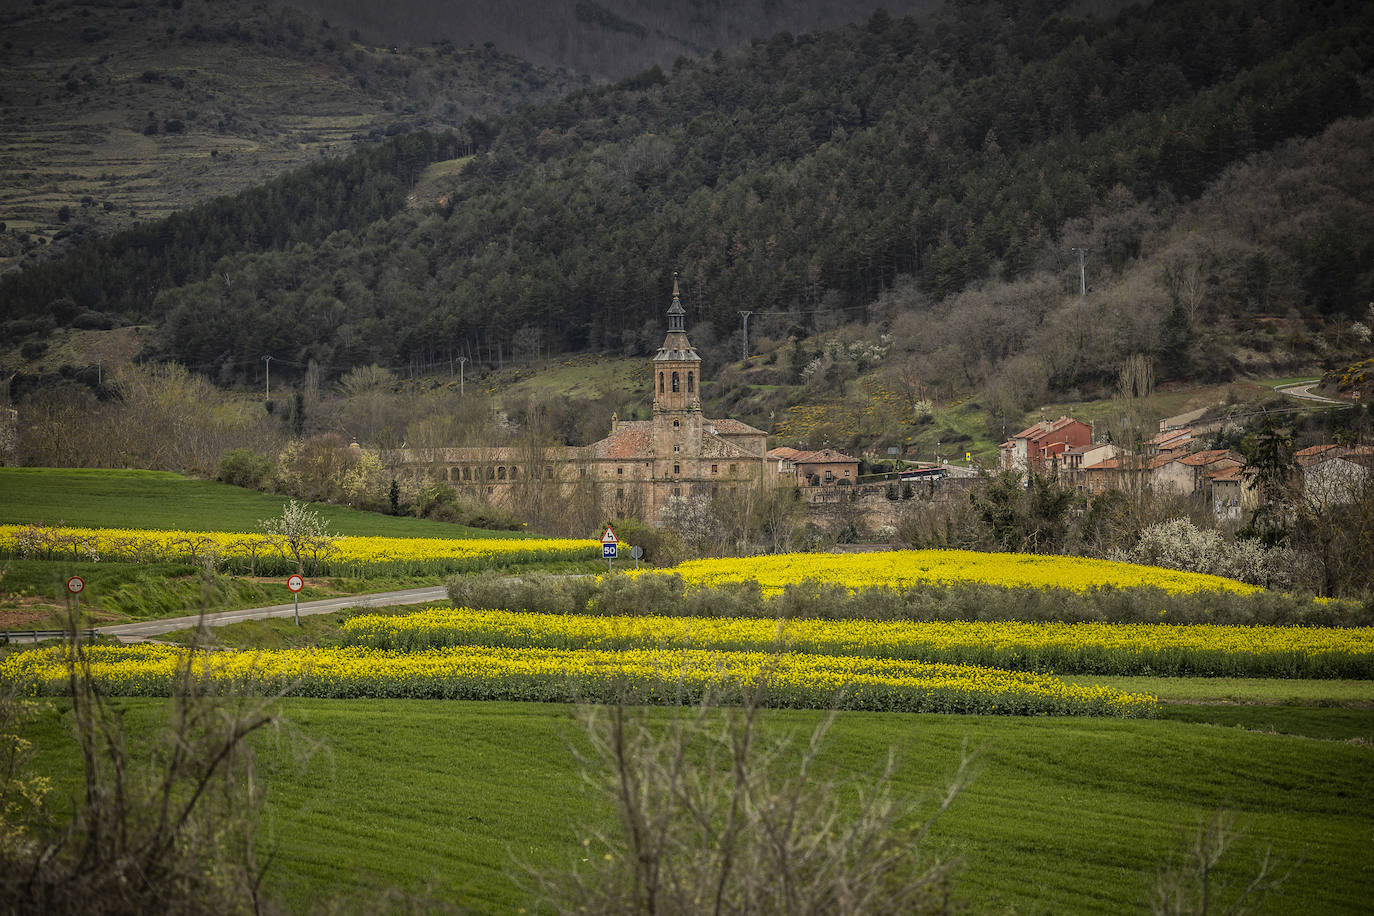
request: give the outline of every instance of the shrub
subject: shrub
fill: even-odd
[[[246,448],[235,448],[225,453],[220,462],[217,479],[230,485],[254,489],[263,489],[266,483],[273,474],[274,464],[271,458]]]

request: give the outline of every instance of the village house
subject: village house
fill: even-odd
[[[1117,446],[1109,442],[1075,446],[1067,449],[1060,455],[1060,473],[1069,485],[1082,492],[1095,492],[1089,489],[1087,469],[1097,466],[1120,455],[1122,450]]]
[[[1320,509],[1353,503],[1359,500],[1374,477],[1374,446],[1346,447],[1333,444],[1325,444],[1299,450],[1294,457],[1303,498],[1311,508]]]
[[[999,466],[1002,470],[1016,471],[1023,474],[1030,470],[1043,474],[1058,466],[1061,456],[1070,448],[1090,445],[1092,441],[1092,426],[1066,416],[1054,421],[1042,421],[1016,434],[1000,445]]]
[[[858,459],[829,448],[812,451],[804,451],[788,447],[782,447],[768,451],[768,457],[780,462],[786,461],[795,475],[794,482],[799,486],[821,486],[852,485],[857,482],[859,463]]]
[[[1145,443],[1145,452],[1148,457],[1161,456],[1179,456],[1187,453],[1195,447],[1193,430],[1189,428],[1172,428],[1161,432]]]

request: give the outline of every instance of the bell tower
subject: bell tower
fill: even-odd
[[[701,406],[700,381],[700,357],[690,344],[685,329],[685,311],[681,303],[677,277],[675,273],[672,302],[667,312],[668,329],[664,342],[651,359],[654,390],[652,432],[653,450],[652,477],[662,483],[661,493],[651,501],[651,511],[657,511],[660,498],[690,495],[694,481],[700,480],[702,471],[701,458],[704,424]]]
[[[664,342],[651,359],[654,383],[653,411],[656,415],[664,411],[692,411],[699,416],[701,408],[700,387],[700,357],[690,344],[685,329],[686,312],[681,303],[677,276],[675,272],[672,303],[667,312],[668,330]]]

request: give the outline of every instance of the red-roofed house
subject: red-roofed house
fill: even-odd
[[[1298,466],[1304,501],[1311,507],[1318,509],[1356,502],[1374,478],[1374,447],[1364,446],[1351,448],[1334,445],[1320,445],[1301,450],[1294,455]]]
[[[829,448],[805,452],[786,447],[772,449],[768,454],[770,458],[787,462],[794,471],[796,483],[801,486],[830,486],[857,483],[859,460]]]
[[[1044,473],[1059,462],[1060,456],[1070,448],[1090,445],[1092,441],[1092,426],[1066,416],[1054,421],[1042,421],[1014,435],[1000,446],[999,467],[1003,470],[1011,470],[1023,473],[1030,469]]]

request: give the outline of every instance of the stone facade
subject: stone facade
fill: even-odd
[[[662,511],[674,498],[728,496],[773,487],[778,474],[766,456],[766,433],[734,419],[709,419],[702,414],[700,360],[685,331],[685,314],[675,278],[665,341],[650,359],[654,389],[651,420],[613,421],[609,436],[587,446],[536,450],[457,448],[422,450],[392,450],[381,453],[382,462],[400,477],[418,481],[442,481],[500,505],[515,506],[521,489],[539,483],[557,488],[593,485],[607,513],[660,523]]]

